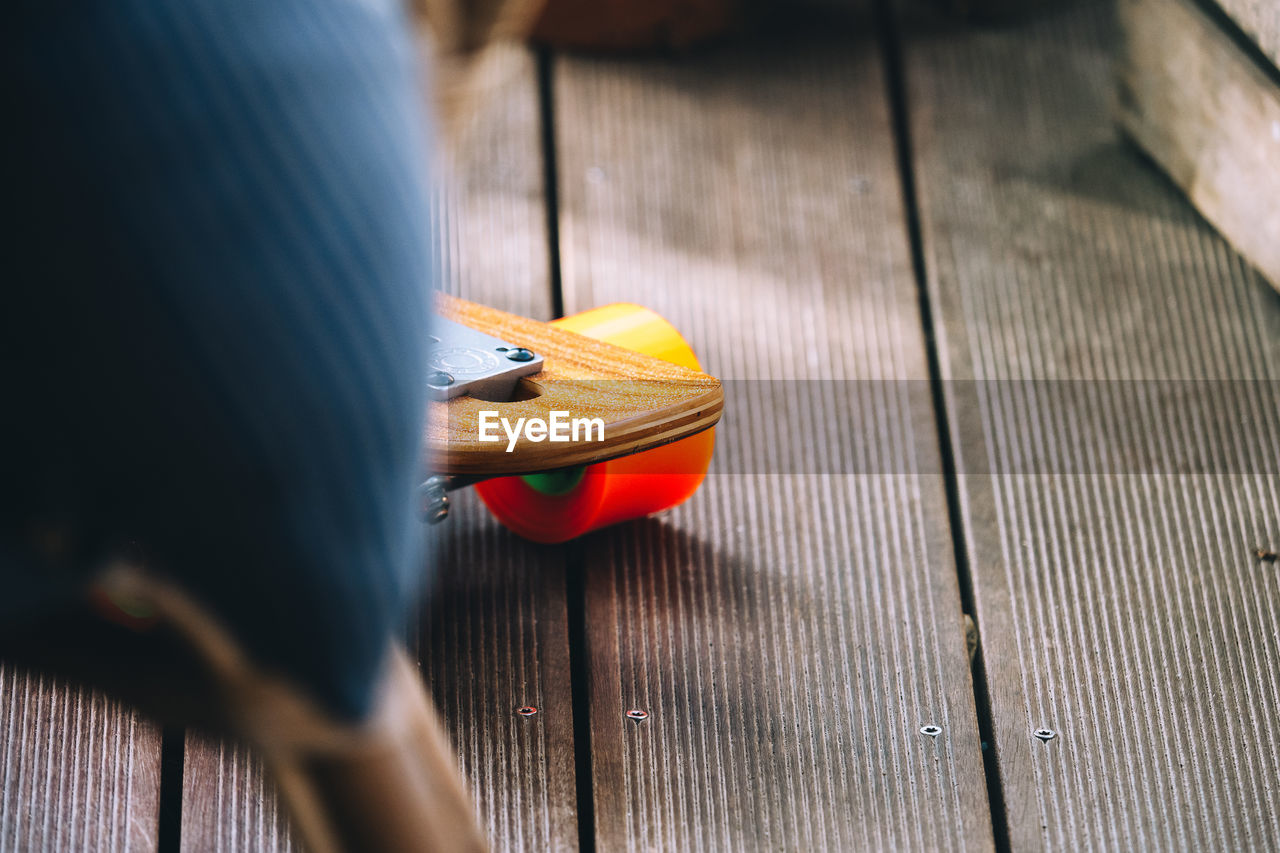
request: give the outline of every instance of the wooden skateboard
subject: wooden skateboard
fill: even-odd
[[[564,541],[595,528],[669,508],[690,496],[706,474],[714,442],[711,429],[724,408],[720,381],[702,372],[691,349],[670,324],[646,308],[626,304],[606,306],[546,324],[441,294],[436,307],[441,319],[431,345],[428,385],[431,396],[425,442],[430,475],[423,485],[424,515],[434,522],[448,514],[447,491],[472,483],[497,518],[522,536],[542,542]]]

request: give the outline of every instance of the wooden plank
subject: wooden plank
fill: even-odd
[[[577,846],[572,710],[564,594],[564,564],[557,552],[522,543],[496,526],[471,493],[457,493],[452,517],[434,531],[441,547],[433,595],[422,616],[419,640],[424,675],[448,724],[485,829],[496,850],[573,849]],[[529,317],[551,319],[538,102],[533,58],[522,50],[495,55],[484,68],[477,87],[488,95],[462,138],[455,157],[441,166],[442,186],[438,204],[440,230],[432,236],[444,264],[444,286],[451,293]],[[188,741],[183,818],[184,848],[203,849],[208,838],[223,850],[285,850],[293,846],[288,832],[276,819],[275,793],[263,782],[259,765],[238,748],[192,735]],[[514,712],[528,703],[539,708],[539,714],[527,719]]]
[[[472,493],[463,493],[447,524],[440,576],[420,637],[423,666],[441,711],[446,715],[475,799],[482,809],[485,830],[495,850],[575,850],[578,845],[577,807],[574,768],[573,714],[565,600],[565,567],[561,550],[532,545],[499,528]],[[516,714],[525,705],[538,709],[531,718]]]
[[[1119,4],[1124,33],[1119,112],[1127,132],[1152,155],[1197,207],[1276,287],[1280,288],[1280,192],[1280,72],[1269,73],[1243,51],[1212,19],[1188,0],[1127,0]]]
[[[158,726],[98,692],[6,663],[0,663],[0,850],[156,850],[158,835],[161,736]]]
[[[678,60],[557,61],[554,93],[560,172],[564,297],[569,310],[620,300],[643,302],[669,318],[688,336],[708,371],[727,380],[714,472],[691,501],[666,517],[609,530],[586,541],[586,622],[596,843],[600,849],[982,849],[992,840],[919,311],[909,256],[880,55],[872,40],[779,32],[771,41],[724,48]],[[624,716],[631,708],[648,712],[639,724]],[[932,723],[943,729],[936,739],[919,731]]]
[[[963,527],[974,584],[1011,849],[1262,849],[1280,839],[1280,734],[1269,724],[1280,701],[1280,573],[1251,552],[1280,538],[1280,300],[1145,161],[1119,139],[1109,111],[1114,84],[1109,61],[1116,37],[1112,5],[1095,1],[1003,30],[955,32],[926,23],[906,38],[907,74],[926,265],[955,452]],[[1047,742],[1033,735],[1042,726],[1058,733]]]
[[[1271,62],[1273,66],[1280,68],[1280,6],[1272,0],[1210,0],[1222,9]]]
[[[183,807],[180,849],[190,852],[250,850],[268,852],[296,849],[297,845],[287,817],[282,810],[273,786],[266,782],[262,762],[243,744],[191,730],[186,737],[183,774]]]

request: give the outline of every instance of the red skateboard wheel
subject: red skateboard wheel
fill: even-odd
[[[709,429],[680,441],[636,454],[584,467],[523,476],[491,479],[477,484],[475,489],[497,519],[515,533],[542,544],[563,542],[602,527],[651,514],[676,506],[691,496],[705,478],[714,446],[714,429]],[[552,324],[583,335],[695,369],[702,369],[691,348],[671,324],[647,308],[623,303],[605,306],[558,320]]]

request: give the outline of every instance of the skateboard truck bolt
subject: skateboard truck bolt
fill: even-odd
[[[466,394],[478,399],[497,402],[511,400],[519,380],[542,370],[543,358],[533,351],[441,317],[436,317],[428,348],[427,369],[427,386],[432,399],[443,401]]]
[[[506,354],[506,358],[512,361],[519,362],[528,362],[533,360],[537,356],[531,351],[522,347],[518,347],[507,350]]]
[[[420,509],[423,521],[432,524],[436,524],[446,519],[449,513],[450,501],[447,492],[448,482],[446,476],[434,475],[425,480],[419,487]]]

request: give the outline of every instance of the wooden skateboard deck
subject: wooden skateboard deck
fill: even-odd
[[[671,443],[711,427],[719,420],[724,403],[720,381],[709,375],[540,322],[441,294],[435,305],[440,316],[542,356],[541,370],[518,380],[511,401],[487,401],[464,395],[430,402],[426,439],[431,469],[438,474],[490,477],[530,473],[600,462]],[[520,418],[549,420],[553,411],[566,412],[568,417],[603,420],[603,440],[533,441],[521,435],[508,453],[508,436],[500,430],[501,441],[480,441],[481,412],[492,412],[514,424]]]

